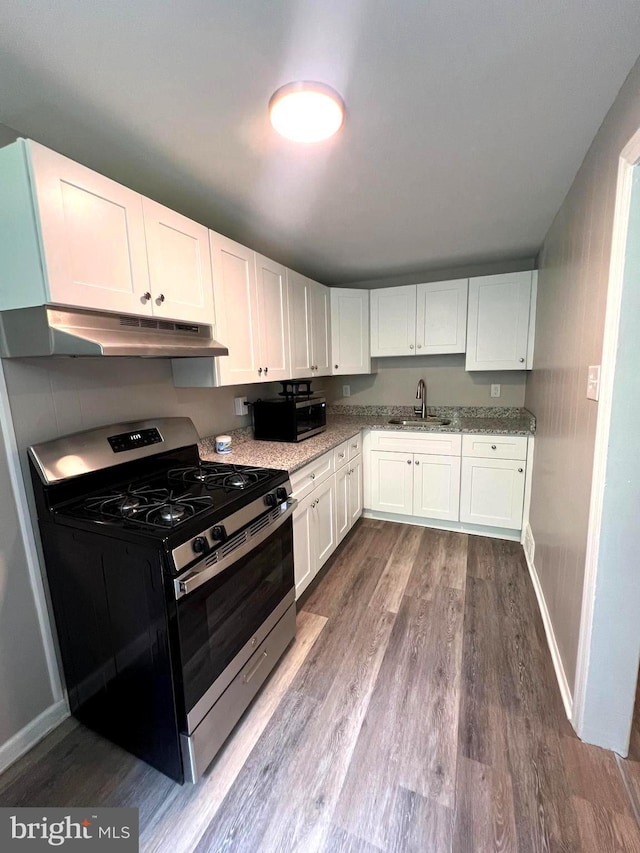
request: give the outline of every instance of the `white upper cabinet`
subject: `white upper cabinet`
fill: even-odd
[[[289,313],[290,355],[291,378],[304,378],[312,375],[311,328],[311,281],[297,272],[287,269],[287,284]]]
[[[466,338],[467,300],[468,279],[445,281],[371,290],[371,356],[420,355],[465,352]]]
[[[290,360],[287,283],[285,267],[263,256],[256,254],[255,258],[257,297],[257,307],[259,322],[259,335],[260,365],[263,369],[262,378],[269,381],[281,381],[290,378]]]
[[[469,293],[466,370],[523,370],[532,368],[537,272],[528,271],[515,273],[474,278],[470,280]]]
[[[371,343],[371,356],[391,356],[415,354],[416,327],[416,285],[371,290],[370,295]]]
[[[360,289],[330,288],[332,348],[332,374],[337,375],[367,374],[371,372],[370,354],[369,315],[369,291]]]
[[[201,225],[151,200],[143,198],[143,210],[149,268],[150,290],[152,297],[154,315],[186,321],[196,318],[203,323],[214,326],[213,291],[208,229]]]
[[[148,199],[90,169],[29,140],[20,140],[0,150],[0,183],[3,193],[3,227],[0,239],[0,307],[4,309],[46,304],[164,318],[198,324],[214,325],[211,262],[207,229],[171,210]]]
[[[46,271],[47,303],[139,314],[151,314],[153,310],[148,272],[142,202],[140,195],[93,171],[36,143],[30,141],[23,143],[31,166],[32,186],[37,207],[44,265]]]
[[[259,361],[259,330],[255,259],[254,251],[214,232],[210,232],[211,254],[212,259],[216,321],[216,336],[229,348],[229,356],[215,360],[218,373],[218,384],[226,385],[241,384],[261,381],[262,371]]]
[[[416,354],[431,354],[464,353],[466,342],[468,278],[449,281],[418,284],[416,290],[417,300],[416,323]]]
[[[329,288],[317,283],[294,271],[287,269],[287,286],[289,307],[290,359],[290,378],[300,378],[329,375],[331,371],[331,326],[329,296]]]
[[[331,313],[329,288],[317,282],[310,281],[311,295],[311,340],[312,376],[325,376],[331,374]]]

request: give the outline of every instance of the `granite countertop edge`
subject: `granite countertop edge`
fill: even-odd
[[[199,443],[200,457],[208,461],[282,469],[293,473],[365,429],[411,432],[532,436],[535,431],[535,417],[525,409],[468,409],[462,408],[430,409],[428,413],[451,419],[450,425],[423,424],[406,426],[388,424],[390,417],[408,416],[407,408],[393,407],[370,407],[364,414],[351,414],[356,407],[349,407],[349,413],[342,414],[337,412],[342,406],[329,408],[326,429],[323,433],[298,443],[255,441],[249,428],[242,428],[231,432],[233,443],[231,453],[219,454],[215,452],[215,436],[205,437]]]

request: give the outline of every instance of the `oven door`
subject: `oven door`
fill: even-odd
[[[255,650],[295,600],[294,585],[292,514],[297,501],[290,499],[278,507],[266,513],[174,582],[176,596],[179,644],[188,734],[192,732],[235,677]]]

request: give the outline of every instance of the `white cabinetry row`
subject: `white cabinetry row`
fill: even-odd
[[[371,356],[417,355],[466,352],[465,370],[520,370],[532,368],[537,286],[537,273],[531,271],[448,281],[371,290]]]
[[[333,450],[291,475],[293,495],[299,502],[293,516],[294,554],[296,597],[301,595],[362,513],[363,477],[361,447],[361,436],[357,435],[343,443]]]
[[[373,431],[367,436],[365,454],[365,509],[389,516],[401,516],[467,525],[518,531],[522,528],[528,449],[528,439],[522,436],[468,435],[454,435],[383,431]]]

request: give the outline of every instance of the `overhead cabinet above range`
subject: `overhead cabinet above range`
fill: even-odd
[[[209,325],[214,325],[211,265],[206,228],[87,168],[32,141],[22,139],[0,150],[0,182],[3,188],[3,225],[0,237],[0,309],[5,310],[48,304],[163,318]]]
[[[461,353],[465,351],[466,331],[468,278],[449,281],[376,289],[371,291],[371,355],[379,357],[389,356]]]

